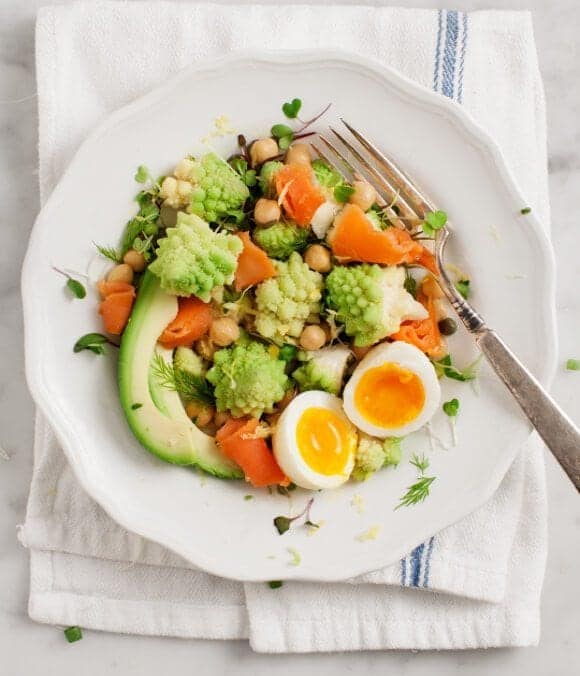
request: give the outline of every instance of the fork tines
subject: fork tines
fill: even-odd
[[[342,122],[357,142],[356,145],[330,126],[330,130],[347,154],[324,136],[319,133],[318,138],[333,159],[333,161],[314,144],[313,147],[319,156],[350,180],[362,177],[372,184],[378,191],[385,204],[392,220],[399,221],[396,225],[412,229],[417,222],[423,220],[426,213],[436,210],[427,197],[422,194],[402,170],[363,135],[341,118]]]

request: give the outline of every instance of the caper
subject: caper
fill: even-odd
[[[442,335],[449,336],[455,333],[458,327],[457,323],[453,318],[447,317],[442,319],[438,322],[438,326],[439,330]]]

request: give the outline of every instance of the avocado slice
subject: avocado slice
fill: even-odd
[[[213,437],[205,434],[194,425],[187,415],[177,392],[161,387],[150,374],[152,358],[156,352],[167,361],[172,361],[172,352],[157,344],[157,339],[169,322],[176,316],[178,308],[177,298],[161,290],[158,278],[147,270],[143,277],[136,302],[121,341],[118,368],[118,375],[120,399],[128,423],[135,436],[146,449],[163,460],[178,465],[195,465],[207,472],[221,478],[243,478],[243,473],[239,467],[221,454]]]

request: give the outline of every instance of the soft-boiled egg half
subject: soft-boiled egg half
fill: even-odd
[[[357,439],[357,431],[344,412],[341,399],[328,393],[320,391],[307,391],[294,398],[280,416],[273,437],[273,449],[276,460],[285,474],[298,486],[309,489],[322,489],[335,488],[347,481],[353,468]]]
[[[405,342],[398,341],[379,345],[370,350],[357,366],[345,387],[343,395],[344,410],[350,420],[361,430],[370,435],[381,438],[393,436],[403,436],[417,430],[430,420],[438,408],[441,396],[439,383],[434,367],[427,357],[416,347]]]

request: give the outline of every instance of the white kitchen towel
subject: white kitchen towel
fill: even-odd
[[[345,584],[286,583],[282,589],[272,590],[264,584],[242,584],[219,579],[194,569],[174,554],[118,527],[79,487],[44,418],[37,415],[34,470],[26,521],[19,537],[31,550],[30,615],[34,620],[131,633],[216,638],[249,638],[254,649],[264,651],[311,651],[390,648],[460,648],[534,644],[539,636],[539,600],[546,553],[546,499],[541,445],[534,439],[524,448],[492,500],[480,510],[416,548],[402,562]],[[214,5],[96,1],[47,8],[40,11],[37,26],[37,68],[40,135],[39,150],[41,198],[44,202],[84,136],[111,111],[134,99],[186,65],[228,52],[258,46],[265,49],[327,47],[345,48],[394,67],[420,83],[462,103],[498,141],[528,200],[546,224],[549,218],[545,146],[545,109],[529,13],[402,10],[380,7]]]

